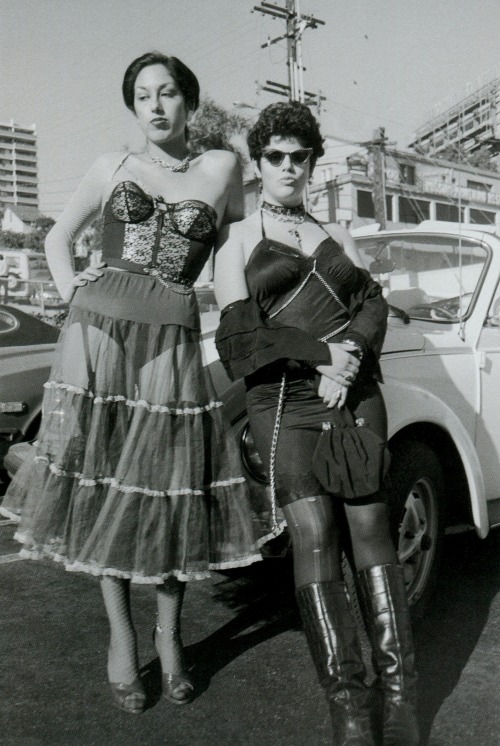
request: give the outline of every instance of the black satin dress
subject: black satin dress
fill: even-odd
[[[386,327],[382,321],[380,334],[374,331],[377,341],[368,334],[366,325],[379,315],[381,320],[385,315],[385,303],[379,291],[364,303],[358,303],[366,289],[376,285],[366,272],[358,269],[334,240],[328,234],[311,257],[307,257],[292,247],[267,238],[263,229],[263,237],[253,251],[246,267],[247,282],[251,295],[267,318],[288,327],[294,327],[321,341],[338,342],[350,337],[358,342],[362,339],[366,353],[358,379],[350,390],[347,405],[356,417],[363,417],[366,423],[383,438],[387,438],[387,421],[385,407],[377,381],[380,377],[376,355],[368,343],[380,346]],[[259,454],[268,470],[280,388],[284,371],[286,375],[285,394],[275,460],[277,502],[282,506],[304,497],[325,494],[312,469],[312,458],[323,423],[331,421],[332,412],[317,395],[319,376],[314,368],[299,360],[279,359],[246,376],[248,409],[251,431]],[[382,497],[375,495],[364,502],[380,501]]]

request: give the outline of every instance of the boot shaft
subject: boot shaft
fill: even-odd
[[[417,677],[414,664],[415,660],[409,611],[402,568],[396,565],[385,565],[366,569],[358,573],[359,591],[360,602],[372,648],[372,660],[378,679],[378,685],[383,695],[383,710],[382,725],[384,746],[419,746],[419,731],[416,713],[416,687]]]
[[[330,581],[305,585],[297,589],[296,595],[306,635],[319,680],[325,691],[331,713],[334,742],[336,746],[374,746],[370,708],[371,700],[370,694],[365,684],[365,668],[363,663],[356,625],[351,612],[349,597],[344,583]]]
[[[415,691],[417,678],[415,670],[415,659],[410,617],[402,568],[397,565],[383,565],[365,569],[358,573],[359,597],[368,634],[372,647],[373,664],[381,686],[386,691],[391,691],[396,696]]]
[[[354,690],[364,690],[365,668],[363,663],[356,624],[351,613],[350,600],[344,583],[331,581],[305,585],[297,589],[296,595],[306,636],[321,685],[330,689],[343,689],[347,686]]]

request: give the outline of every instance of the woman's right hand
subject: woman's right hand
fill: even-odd
[[[332,361],[330,365],[323,365],[317,366],[317,370],[320,374],[329,378],[342,386],[351,386],[356,378],[360,366],[360,362],[355,356],[350,353],[351,345],[342,343],[328,343],[328,346]]]
[[[75,292],[76,288],[85,286],[89,282],[94,282],[104,275],[101,270],[107,266],[104,262],[100,262],[95,265],[87,267],[86,269],[74,276],[71,285],[69,297],[64,299],[69,301]]]
[[[340,409],[342,409],[346,402],[349,390],[347,386],[338,384],[334,381],[324,376],[321,376],[318,391],[318,396],[322,398],[328,409],[336,406]]]

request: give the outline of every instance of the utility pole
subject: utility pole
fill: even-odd
[[[319,113],[324,96],[304,90],[302,55],[301,42],[304,31],[309,28],[316,29],[320,25],[325,25],[325,22],[310,15],[302,15],[300,8],[300,0],[286,0],[286,8],[263,0],[259,6],[254,6],[253,10],[286,21],[286,32],[282,35],[269,40],[260,47],[265,48],[286,39],[287,45],[288,85],[268,80],[262,89],[277,95],[286,96],[289,100],[301,102],[309,106],[317,106]]]
[[[379,127],[374,131],[372,140],[369,147],[372,152],[373,160],[373,197],[375,221],[380,224],[380,229],[385,231],[386,225],[386,201],[385,178],[385,145],[387,141],[385,134],[385,128]]]

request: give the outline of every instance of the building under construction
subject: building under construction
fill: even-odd
[[[418,128],[410,147],[423,155],[436,156],[454,150],[458,153],[470,154],[484,147],[489,149],[492,159],[496,157],[500,143],[500,77],[495,77],[480,84],[477,88],[458,99],[450,106],[437,113],[424,124]]]

